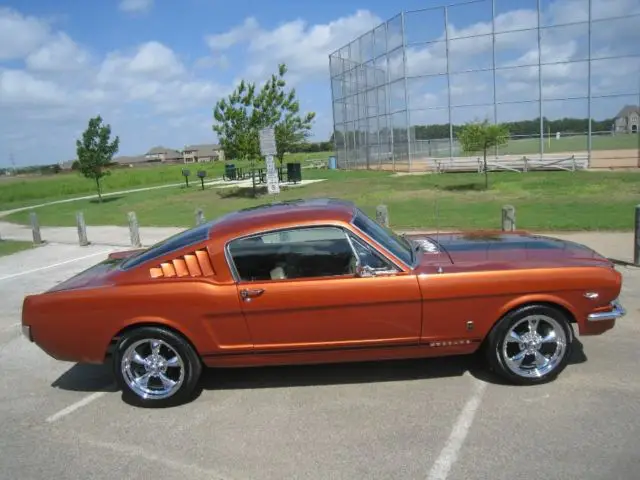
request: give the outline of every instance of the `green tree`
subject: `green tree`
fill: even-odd
[[[258,117],[258,110],[254,108],[255,98],[255,85],[242,80],[229,96],[218,101],[214,108],[214,121],[213,129],[218,135],[220,144],[228,160],[233,158],[242,160],[253,159],[259,156]]]
[[[101,189],[101,179],[111,173],[107,168],[111,165],[113,157],[119,148],[119,138],[117,135],[114,140],[110,141],[111,133],[111,129],[110,125],[103,125],[101,116],[99,115],[89,120],[87,128],[83,134],[82,139],[76,141],[77,154],[79,167],[80,172],[87,178],[92,179],[96,182],[96,187],[100,202],[102,202]]]
[[[228,158],[247,159],[253,161],[260,158],[259,143],[259,129],[273,127],[275,131],[277,156],[281,163],[285,153],[299,147],[306,139],[310,132],[315,113],[311,112],[301,116],[299,103],[295,89],[287,90],[285,78],[287,66],[280,63],[277,74],[273,74],[258,91],[255,83],[243,80],[229,96],[217,102],[214,108],[214,121],[213,129],[218,135],[219,141]]]
[[[491,148],[497,147],[507,143],[509,136],[508,128],[502,124],[491,124],[487,119],[482,122],[475,122],[469,123],[461,127],[457,133],[457,137],[464,152],[471,153],[483,152],[483,169],[485,177],[485,189],[488,189],[487,151]]]
[[[270,79],[263,86],[258,97],[258,101],[263,117],[264,126],[260,127],[273,126],[275,130],[276,148],[278,161],[282,163],[285,153],[293,150],[306,141],[310,133],[313,121],[315,117],[315,112],[310,112],[302,116],[300,114],[300,107],[295,88],[286,91],[286,82],[284,78],[287,72],[286,64],[279,64],[277,75],[272,74]]]

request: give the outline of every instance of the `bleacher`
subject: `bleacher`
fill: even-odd
[[[589,164],[587,155],[580,155],[562,156],[558,155],[530,156],[514,156],[488,157],[487,162],[488,171],[512,171],[516,172],[561,170],[568,171],[582,170],[588,168]],[[428,169],[438,173],[455,172],[483,172],[483,157],[472,157],[434,158],[412,159],[412,166],[416,166],[427,163]]]

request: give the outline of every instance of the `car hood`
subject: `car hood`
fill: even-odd
[[[482,270],[492,268],[503,269],[518,268],[524,265],[532,268],[539,267],[596,265],[613,266],[609,260],[588,247],[578,243],[546,236],[515,232],[472,232],[470,233],[450,233],[423,235],[407,235],[408,239],[421,247],[420,263],[425,266],[437,264],[441,266],[447,257],[448,265],[474,270]]]

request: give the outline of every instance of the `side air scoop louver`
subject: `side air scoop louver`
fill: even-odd
[[[196,277],[207,276],[215,275],[207,251],[205,250],[198,250],[193,253],[184,255],[165,263],[163,263],[159,266],[150,269],[150,274],[152,278]]]

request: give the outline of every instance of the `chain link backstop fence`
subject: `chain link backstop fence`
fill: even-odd
[[[531,165],[553,165],[557,160],[571,157],[584,160],[583,167],[640,167],[640,2],[633,0],[476,0],[463,3],[400,13],[329,55],[334,123],[334,143],[339,168],[370,168],[406,171],[433,169],[445,165],[467,165],[472,170],[477,153],[463,153],[456,139],[457,130],[468,121],[485,120],[508,124],[511,138],[508,144],[491,153],[494,163],[528,159]]]

